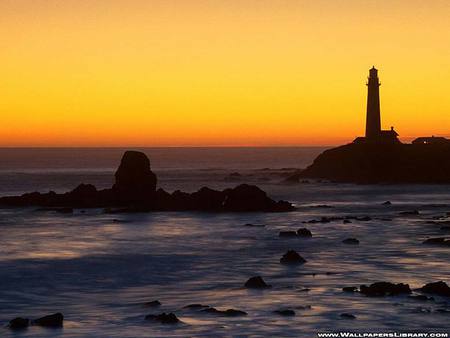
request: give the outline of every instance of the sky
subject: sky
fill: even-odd
[[[379,69],[382,121],[383,129],[393,125],[404,141],[423,135],[450,135],[450,0],[124,0],[0,0],[0,146],[261,146],[332,145],[348,142],[364,133],[367,71],[374,65]]]

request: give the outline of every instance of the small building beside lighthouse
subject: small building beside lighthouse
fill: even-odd
[[[380,99],[379,90],[380,84],[378,76],[378,70],[373,66],[369,71],[369,75],[367,83],[368,90],[367,99],[366,124],[365,137],[359,137],[354,140],[355,143],[400,143],[397,133],[392,126],[390,130],[382,130],[381,127]]]

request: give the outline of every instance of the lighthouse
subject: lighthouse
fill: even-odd
[[[369,71],[369,75],[367,83],[367,96],[366,119],[366,124],[365,137],[357,137],[354,141],[354,143],[399,143],[398,135],[392,126],[390,130],[382,130],[381,127],[380,98],[379,90],[380,84],[378,76],[378,70],[373,66]]]
[[[367,99],[366,127],[366,131],[365,135],[367,139],[374,139],[378,138],[381,133],[381,127],[380,104],[379,89],[380,85],[378,77],[378,70],[374,67],[372,67],[369,72],[369,75],[367,85],[368,90]]]

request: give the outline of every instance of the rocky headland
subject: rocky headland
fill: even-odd
[[[450,183],[450,143],[434,144],[415,144],[389,143],[368,143],[352,143],[327,150],[320,154],[309,167],[296,173],[286,180],[290,182],[300,182],[305,179],[310,178],[340,182],[368,184],[386,183],[390,184],[399,183],[430,183],[434,184],[445,183]]]
[[[291,203],[284,201],[275,201],[267,196],[265,192],[256,186],[252,185],[242,184],[236,187],[219,191],[204,187],[193,193],[182,192],[178,190],[172,193],[166,192],[162,188],[157,189],[157,177],[151,170],[149,158],[143,153],[136,151],[125,151],[115,175],[115,183],[111,188],[100,190],[90,184],[81,184],[71,191],[60,194],[51,191],[47,193],[33,192],[24,194],[20,196],[9,196],[0,198],[0,206],[13,207],[26,207],[31,206],[47,208],[58,208],[63,211],[73,208],[107,208],[111,211],[187,211],[234,212],[249,212],[253,211],[270,212],[281,212],[290,211],[294,209]]]

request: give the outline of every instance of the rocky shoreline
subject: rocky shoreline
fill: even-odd
[[[9,196],[0,198],[0,206],[13,207],[33,207],[57,208],[62,211],[70,212],[71,208],[107,208],[107,212],[160,211],[197,211],[220,212],[283,212],[295,210],[291,203],[284,201],[275,201],[267,196],[265,192],[255,185],[242,184],[236,187],[219,191],[204,187],[193,193],[189,193],[178,190],[170,194],[161,188],[157,189],[157,176],[151,171],[149,158],[143,153],[136,151],[126,151],[123,156],[119,167],[115,174],[115,183],[111,188],[100,190],[90,184],[81,184],[71,191],[61,194],[53,192],[43,193],[37,192],[27,193],[20,196]]]

